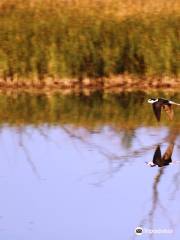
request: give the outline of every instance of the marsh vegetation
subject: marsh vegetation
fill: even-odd
[[[70,79],[75,78],[81,81],[85,78],[89,78],[95,82],[97,78],[110,77],[121,74],[130,74],[138,76],[153,77],[157,76],[159,77],[166,76],[178,78],[180,73],[180,67],[178,59],[180,34],[179,29],[180,21],[178,0],[170,1],[159,0],[155,1],[143,1],[139,0],[133,1],[115,0],[101,1],[95,0],[91,1],[55,0],[51,1],[31,0],[24,1],[20,0],[13,0],[9,1],[3,0],[0,5],[0,78],[5,82],[9,80],[16,83],[21,82],[30,83],[43,82],[45,78],[51,82],[61,79]]]

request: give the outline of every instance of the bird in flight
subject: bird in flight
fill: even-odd
[[[174,112],[172,106],[173,105],[175,105],[180,106],[180,104],[166,99],[160,98],[150,98],[149,100],[148,98],[148,103],[152,104],[153,110],[157,120],[159,122],[161,118],[161,109],[164,109],[170,120],[172,120],[174,116]]]
[[[161,154],[161,150],[160,145],[157,145],[157,146],[154,153],[153,160],[147,163],[148,166],[152,167],[156,166],[161,167],[166,166],[172,163],[172,158],[171,158],[173,153],[174,145],[173,141],[172,143],[169,144],[163,156]]]

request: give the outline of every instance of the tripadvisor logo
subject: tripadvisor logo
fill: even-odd
[[[142,235],[143,233],[143,229],[140,227],[136,227],[135,232],[136,235]]]
[[[136,227],[134,231],[136,235],[149,234],[171,234],[173,233],[173,229],[149,229],[140,227]]]

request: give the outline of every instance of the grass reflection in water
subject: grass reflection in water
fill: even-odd
[[[26,125],[30,124],[37,125],[41,124],[60,125],[69,124],[78,127],[82,127],[93,130],[105,125],[109,125],[118,129],[127,129],[134,128],[140,125],[158,126],[154,118],[151,107],[147,103],[147,99],[153,95],[151,94],[148,95],[142,92],[131,92],[116,94],[106,94],[102,92],[95,92],[88,96],[81,94],[74,94],[64,95],[57,93],[51,95],[41,94],[20,93],[6,94],[0,94],[0,124],[21,125],[21,124]],[[173,100],[180,101],[177,93],[168,94],[168,96],[162,93],[154,93],[153,96],[167,97]],[[180,113],[179,109],[175,109],[175,119],[173,124],[178,124],[180,117]],[[168,122],[165,116],[163,116],[163,124],[167,124]]]

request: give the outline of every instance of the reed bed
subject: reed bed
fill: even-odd
[[[178,0],[171,1],[159,0],[154,1],[148,0],[127,1],[123,0],[90,0],[50,0],[28,0],[24,1],[20,0],[2,0],[0,4],[0,78],[4,81],[9,79],[12,81],[28,81],[32,80],[42,81],[48,77],[52,80],[66,78],[76,78],[80,80],[87,77],[93,79],[105,77],[109,77],[120,74],[130,74],[148,76],[171,76],[179,77],[180,71],[180,63],[179,59],[180,41],[180,8]]]

